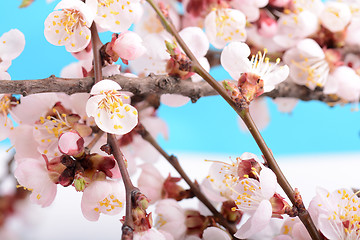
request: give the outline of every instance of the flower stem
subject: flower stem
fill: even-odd
[[[215,220],[221,225],[227,229],[232,236],[236,233],[236,228],[232,225],[225,219],[221,213],[219,213],[213,205],[201,191],[197,183],[192,181],[187,175],[181,166],[176,156],[172,155],[168,155],[165,151],[157,142],[146,129],[143,125],[139,124],[137,131],[142,137],[142,138],[148,142],[164,157],[175,169],[190,187],[191,190],[196,197],[211,211],[214,216]],[[238,238],[233,237],[234,240]]]
[[[201,66],[194,55],[180,36],[176,29],[169,18],[165,17],[161,10],[158,7],[152,0],[146,0],[154,9],[158,15],[163,25],[168,32],[174,36],[178,43],[193,63],[193,70],[198,74],[213,87],[236,112],[243,120],[253,137],[263,154],[270,167],[277,177],[277,180],[279,184],[284,190],[290,201],[299,209],[299,217],[307,229],[312,239],[316,239],[321,240],[320,235],[315,226],[309,214],[302,203],[301,205],[295,198],[295,193],[294,191],[282,172],[256,126],[251,117],[247,106],[238,106],[230,97],[222,86]]]
[[[113,155],[119,166],[120,171],[125,188],[126,192],[126,211],[125,220],[122,227],[122,239],[124,240],[133,239],[133,234],[134,224],[132,214],[132,198],[135,192],[140,191],[133,185],[126,167],[125,163],[125,159],[118,145],[115,135],[107,133],[107,142],[111,148],[111,152]],[[94,71],[95,83],[96,83],[102,80],[102,61],[100,53],[100,49],[103,45],[99,37],[95,22],[91,26],[91,33],[93,53],[94,65]]]

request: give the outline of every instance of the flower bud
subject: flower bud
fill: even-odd
[[[116,62],[120,57],[126,65],[128,60],[133,60],[139,57],[145,53],[146,49],[143,45],[143,41],[139,35],[135,33],[130,31],[126,31],[118,35],[117,34],[113,34],[113,36],[112,40],[106,48],[106,53],[110,55],[112,60]]]
[[[60,135],[58,143],[58,148],[61,153],[77,157],[83,154],[84,152],[84,139],[80,136],[78,132],[72,130],[72,131],[67,132]]]

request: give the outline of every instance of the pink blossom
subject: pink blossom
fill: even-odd
[[[32,191],[30,198],[31,201],[45,207],[49,206],[53,201],[56,195],[57,187],[55,183],[49,177],[45,162],[42,162],[36,159],[26,158],[18,161],[18,165],[14,173],[14,174],[18,181],[20,185]]]
[[[108,180],[98,181],[93,182],[85,188],[82,198],[81,205],[81,209],[83,214],[85,218],[91,221],[97,221],[101,213],[105,214],[114,215],[119,214],[122,210],[124,206],[125,202],[125,192],[122,183]]]
[[[175,200],[171,199],[166,199],[162,200],[157,203],[155,213],[158,215],[155,221],[155,225],[157,229],[171,233],[175,240],[179,240],[185,237],[186,232],[187,228],[185,225],[185,212],[179,204]]]
[[[131,31],[126,31],[118,35],[117,39],[116,39],[112,48],[115,53],[122,59],[129,60],[133,60],[141,56],[145,53],[146,49],[143,45],[143,41],[139,35]]]
[[[157,201],[161,199],[161,197],[163,186],[165,179],[160,173],[153,165],[149,163],[146,163],[140,166],[142,170],[140,177],[138,179],[138,186],[145,195],[150,199],[150,203],[154,203]]]

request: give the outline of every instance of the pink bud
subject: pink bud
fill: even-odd
[[[129,60],[133,60],[139,57],[145,53],[146,49],[143,45],[142,42],[143,42],[141,38],[138,34],[135,33],[130,31],[126,31],[119,34],[112,47],[112,50],[122,59]]]
[[[271,5],[275,7],[284,7],[290,3],[290,0],[269,0],[269,5]]]
[[[72,131],[67,132],[60,135],[58,143],[58,148],[60,152],[67,155],[76,156],[82,154],[84,150],[84,140],[79,134],[77,131],[72,130]]]
[[[258,32],[261,36],[266,37],[273,37],[277,32],[278,25],[276,20],[268,16],[267,12],[263,11],[261,11],[259,20],[257,22]]]

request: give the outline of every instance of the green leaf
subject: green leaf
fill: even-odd
[[[22,0],[22,2],[20,6],[18,7],[20,8],[24,8],[29,6],[35,1],[33,0]]]

